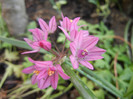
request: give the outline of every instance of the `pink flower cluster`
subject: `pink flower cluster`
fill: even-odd
[[[64,33],[66,37],[69,41],[71,41],[70,45],[70,49],[72,53],[72,55],[70,55],[70,60],[74,69],[76,69],[79,67],[79,63],[85,66],[90,69],[93,69],[93,66],[87,61],[91,61],[104,58],[101,56],[105,51],[106,50],[96,47],[96,45],[98,41],[98,37],[95,37],[91,35],[88,34],[90,33],[86,30],[78,30],[83,26],[78,26],[77,24],[80,18],[78,17],[72,20],[71,21],[68,17],[64,17],[62,13],[62,21],[60,21],[60,25],[62,26],[58,26]],[[58,80],[58,74],[64,79],[66,80],[70,78],[69,76],[64,73],[60,63],[61,59],[62,58],[66,55],[66,51],[62,53],[59,53],[55,52],[52,54],[57,53],[56,56],[57,59],[55,59],[51,61],[36,61],[30,58],[29,57],[29,61],[33,63],[34,65],[24,69],[23,72],[24,73],[26,74],[33,73],[32,80],[31,78],[32,84],[33,84],[37,83],[39,88],[42,89],[44,89],[51,85],[55,90],[57,88]],[[33,50],[34,51],[30,51],[24,52],[21,54],[34,53],[40,51],[41,48],[47,51],[53,51],[51,48],[51,43],[47,41],[48,35],[53,33],[56,31],[57,27],[55,16],[53,16],[49,22],[49,26],[44,20],[40,18],[39,21],[38,19],[41,29],[35,28],[36,29],[31,29],[28,31],[32,32],[33,36],[33,40],[29,40],[28,38],[24,38],[24,39]]]

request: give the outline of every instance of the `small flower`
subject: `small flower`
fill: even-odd
[[[66,75],[63,71],[63,70],[59,64],[58,64],[54,66],[52,61],[35,61],[30,58],[29,57],[29,61],[33,63],[34,63],[34,65],[26,68],[22,71],[23,73],[28,74],[33,73],[32,80],[31,78],[32,84],[38,83],[38,87],[41,89],[44,89],[51,85],[55,90],[57,88],[58,80],[58,74],[64,79],[66,80],[70,78],[70,77]]]
[[[47,32],[44,33],[43,31],[37,28],[35,29],[31,29],[28,31],[32,32],[33,36],[33,41],[29,40],[28,38],[24,38],[24,39],[28,44],[30,47],[33,47],[31,48],[35,50],[31,51],[24,52],[21,54],[34,53],[40,51],[41,47],[42,48],[48,51],[51,49],[51,43],[47,41],[47,35],[48,37]]]
[[[77,35],[77,33],[78,35],[80,31],[83,35],[83,37],[85,37],[89,35],[89,32],[86,30],[80,30],[78,33],[78,30],[74,29],[71,31],[70,30],[70,35],[67,33],[65,29],[59,26],[58,26],[63,32],[68,40],[72,42],[74,41]]]
[[[31,79],[32,84],[38,83],[38,87],[40,87],[39,83],[42,81],[43,81],[43,79],[39,80],[37,78],[41,70],[40,68],[37,68],[35,64],[32,66],[28,67],[24,69],[23,70],[22,72],[26,74],[30,74],[33,73],[33,75]],[[52,64],[51,63],[50,61],[45,61],[45,66],[48,65]],[[28,58],[30,62],[35,63],[35,61],[30,58]],[[36,62],[41,63],[40,61],[36,61]]]
[[[70,77],[66,75],[63,71],[63,70],[59,64],[58,64],[54,66],[52,65],[47,66],[49,67],[43,68],[43,69],[39,74],[37,78],[37,79],[42,80],[40,79],[44,79],[40,82],[39,83],[40,86],[39,87],[40,89],[44,89],[51,85],[55,90],[57,88],[58,80],[58,73],[64,80],[68,80]],[[43,63],[36,66],[40,66],[38,67],[45,65]]]
[[[95,45],[97,44],[98,40],[98,38],[93,36],[91,36],[83,37],[83,33],[81,32],[79,33],[78,34],[75,40],[73,41],[75,42],[70,43],[70,47],[72,54],[70,57],[70,59],[74,69],[77,69],[79,67],[79,63],[80,63],[88,68],[93,70],[94,69],[93,66],[87,61],[91,61],[100,59],[104,58],[101,56],[105,51],[106,50],[96,47]]]
[[[39,18],[39,21],[38,19],[40,26],[44,32],[50,33],[54,33],[57,28],[57,26],[55,16],[54,16],[50,19],[49,23],[49,27],[47,24],[43,19]]]

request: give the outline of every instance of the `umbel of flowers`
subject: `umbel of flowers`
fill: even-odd
[[[52,52],[54,55],[55,53],[56,58],[50,61],[36,61],[30,58],[28,58],[30,62],[34,64],[35,65],[26,68],[22,71],[23,73],[28,74],[33,73],[33,75],[31,79],[32,84],[33,84],[37,83],[39,88],[42,89],[44,89],[50,86],[51,85],[55,90],[57,87],[59,74],[64,80],[68,80],[70,77],[64,73],[64,72],[61,66],[61,61],[62,59],[66,54],[68,50],[64,51],[64,44],[61,52],[58,52],[51,49],[51,43],[47,41],[48,35],[53,33],[56,31],[57,27],[55,16],[53,16],[50,20],[48,25],[43,19],[40,18],[38,21],[41,28],[42,29],[37,28],[28,30],[33,33],[33,40],[29,40],[28,38],[24,38],[24,39],[33,50],[34,51],[30,51],[24,52],[21,54],[34,53],[39,52],[41,48],[42,49]],[[86,30],[78,30],[83,26],[78,26],[77,24],[80,18],[78,17],[72,20],[67,17],[64,17],[62,13],[62,21],[60,21],[60,26],[58,26],[63,32],[68,40],[71,42],[70,45],[70,49],[72,54],[69,57],[71,62],[74,69],[76,69],[80,66],[78,65],[81,64],[89,69],[93,70],[94,69],[92,65],[87,61],[91,61],[100,59],[104,58],[101,56],[105,51],[106,50],[96,47],[96,45],[99,39],[96,37],[92,35],[89,35],[89,32]]]

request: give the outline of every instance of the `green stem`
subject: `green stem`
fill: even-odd
[[[4,75],[0,83],[0,88],[1,88],[7,78],[9,74],[8,69],[10,69],[10,68],[9,66],[6,70]]]
[[[54,99],[60,96],[68,91],[72,88],[73,84],[71,84],[73,83],[69,84],[69,86],[62,91],[58,92],[60,93],[55,94],[50,97],[52,99]]]
[[[24,97],[29,95],[38,91],[41,91],[39,90],[41,89],[37,88],[24,94],[18,97]]]
[[[46,91],[46,93],[39,99],[49,99],[47,97],[52,93],[54,89],[51,87],[49,87]]]

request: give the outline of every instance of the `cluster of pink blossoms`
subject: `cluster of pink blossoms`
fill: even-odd
[[[98,41],[98,37],[95,37],[89,34],[87,30],[79,30],[81,26],[78,26],[77,24],[80,18],[78,17],[72,20],[71,21],[68,17],[64,17],[62,14],[62,21],[60,21],[60,26],[58,26],[64,33],[66,37],[69,41],[71,41],[70,45],[70,49],[72,53],[71,57],[70,55],[70,60],[74,69],[76,69],[79,67],[79,63],[88,68],[92,70],[94,69],[93,66],[87,61],[91,61],[100,59],[104,58],[101,56],[105,51],[106,50],[96,47],[96,45]],[[56,54],[56,58],[58,58],[51,61],[34,61],[33,59],[29,58],[29,61],[33,63],[35,65],[25,68],[22,72],[26,74],[33,73],[32,80],[31,78],[32,84],[33,84],[37,83],[39,88],[42,89],[44,89],[51,85],[55,90],[57,88],[58,80],[58,74],[65,80],[69,79],[70,77],[63,72],[60,61],[66,54],[59,53],[55,52]],[[53,51],[51,48],[51,43],[47,41],[48,35],[55,32],[57,28],[57,26],[55,16],[53,16],[49,22],[49,25],[44,21],[41,19],[38,20],[40,25],[41,29],[35,28],[36,29],[31,29],[28,31],[32,32],[33,36],[33,41],[26,38],[24,38],[24,39],[32,49],[35,49],[32,51],[23,52],[22,54],[33,53],[40,51],[41,48],[48,51]],[[64,53],[67,51],[63,52]]]

